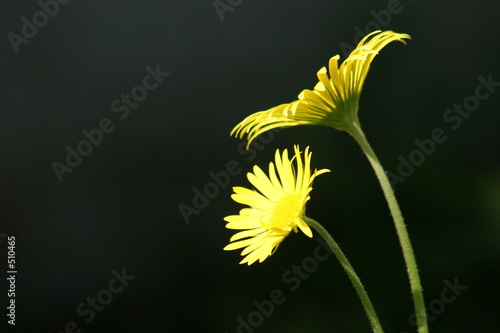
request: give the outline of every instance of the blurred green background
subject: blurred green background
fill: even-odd
[[[233,232],[225,228],[224,216],[237,213],[241,206],[230,199],[232,185],[248,186],[246,174],[254,164],[266,167],[277,149],[311,146],[314,167],[333,170],[316,179],[307,214],[321,222],[338,241],[365,284],[386,332],[415,332],[409,318],[413,311],[404,264],[388,209],[370,165],[348,134],[321,127],[295,127],[264,136],[246,153],[241,148],[242,141],[228,136],[231,129],[248,114],[294,100],[302,89],[315,87],[317,71],[336,53],[344,59],[347,45],[354,45],[359,35],[380,28],[411,34],[411,42],[389,44],[373,61],[360,101],[360,120],[384,167],[393,174],[418,148],[414,140],[426,140],[437,127],[448,137],[405,178],[394,186],[415,250],[427,303],[431,310],[431,332],[494,332],[498,326],[500,239],[500,118],[498,111],[500,92],[497,86],[459,123],[443,117],[454,104],[473,103],[480,76],[500,82],[499,4],[491,1],[246,1],[217,1],[96,1],[57,3],[45,22],[40,3],[3,1],[1,13],[1,121],[1,233],[15,235],[18,266],[16,328],[9,326],[2,310],[2,325],[14,331],[63,332],[71,321],[83,332],[366,332],[371,330],[352,286],[335,258],[311,260],[318,243],[300,234],[291,234],[268,261],[248,267],[239,264],[239,253],[222,251]],[[52,167],[54,161],[65,164],[68,146],[73,149],[107,117],[114,127],[71,172],[64,173],[60,182]],[[213,181],[210,174],[224,171],[231,160],[242,168],[196,213],[184,219],[178,205],[193,205],[194,193]],[[141,88],[148,67],[170,73],[143,97]],[[121,271],[136,277],[116,295],[107,292],[114,270]],[[76,312],[79,306],[91,297],[106,301],[92,316]],[[33,22],[33,14],[41,27],[13,47],[13,33],[22,38],[25,20]],[[281,302],[257,315],[258,307],[267,305],[272,292],[282,292]],[[122,96],[134,92],[142,101],[127,108]],[[1,247],[2,278],[5,282],[7,252],[4,238]],[[7,307],[6,281],[0,291],[2,308]],[[311,272],[301,275],[293,272],[294,265],[305,266]],[[452,300],[449,284],[463,285]]]

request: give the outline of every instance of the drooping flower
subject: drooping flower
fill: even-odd
[[[329,77],[325,66],[316,73],[319,80],[313,90],[304,89],[299,95],[297,100],[287,104],[282,104],[267,110],[254,113],[242,121],[232,130],[231,135],[241,138],[247,136],[248,143],[247,148],[254,139],[263,132],[279,127],[287,127],[299,125],[324,125],[331,126],[337,129],[349,132],[353,125],[359,124],[358,115],[358,107],[360,95],[371,63],[380,50],[393,41],[399,41],[405,43],[404,39],[409,39],[410,35],[387,31],[382,32],[378,30],[365,36],[342,64],[338,67],[339,55],[332,57],[329,62]]]
[[[313,236],[310,228],[303,219],[306,203],[310,198],[309,194],[312,189],[311,185],[315,177],[329,171],[328,169],[315,170],[311,173],[310,163],[312,153],[306,147],[303,160],[298,146],[294,146],[295,156],[290,160],[286,148],[282,154],[277,150],[275,154],[275,164],[269,163],[269,176],[264,173],[258,166],[254,166],[253,173],[249,172],[247,178],[256,190],[252,190],[242,187],[233,187],[232,200],[250,207],[242,209],[238,215],[227,216],[224,220],[228,222],[226,226],[229,229],[241,230],[231,237],[230,243],[223,250],[232,250],[244,248],[240,255],[246,256],[240,263],[250,265],[257,261],[261,262],[271,255],[278,246],[293,229],[296,233],[299,229],[309,237]],[[293,164],[294,159],[296,163],[296,169]]]

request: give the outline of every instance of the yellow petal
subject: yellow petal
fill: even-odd
[[[230,242],[236,241],[244,238],[251,237],[258,235],[261,233],[266,231],[267,229],[268,228],[261,227],[257,228],[239,232],[235,234],[230,238]]]
[[[271,201],[279,199],[279,194],[269,179],[265,174],[258,166],[254,166],[254,173],[248,173],[248,179],[253,186],[259,191],[267,198]]]

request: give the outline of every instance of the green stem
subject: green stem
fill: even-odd
[[[405,224],[391,185],[383,168],[373,150],[367,140],[359,124],[356,120],[353,126],[349,132],[355,139],[361,147],[372,166],[380,183],[394,221],[395,226],[406,265],[412,294],[419,333],[428,333],[428,328],[423,293],[417,266],[413,250]]]
[[[319,233],[326,242],[337,258],[346,272],[353,285],[356,290],[370,322],[373,332],[379,333],[383,333],[383,331],[371,302],[365,289],[356,273],[346,257],[332,237],[324,227],[316,221],[304,215],[305,222]]]

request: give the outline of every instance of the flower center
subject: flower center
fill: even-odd
[[[296,226],[296,220],[303,212],[303,208],[298,196],[294,194],[290,194],[277,202],[271,214],[263,217],[262,222],[263,226],[274,232],[279,234],[286,235]]]

